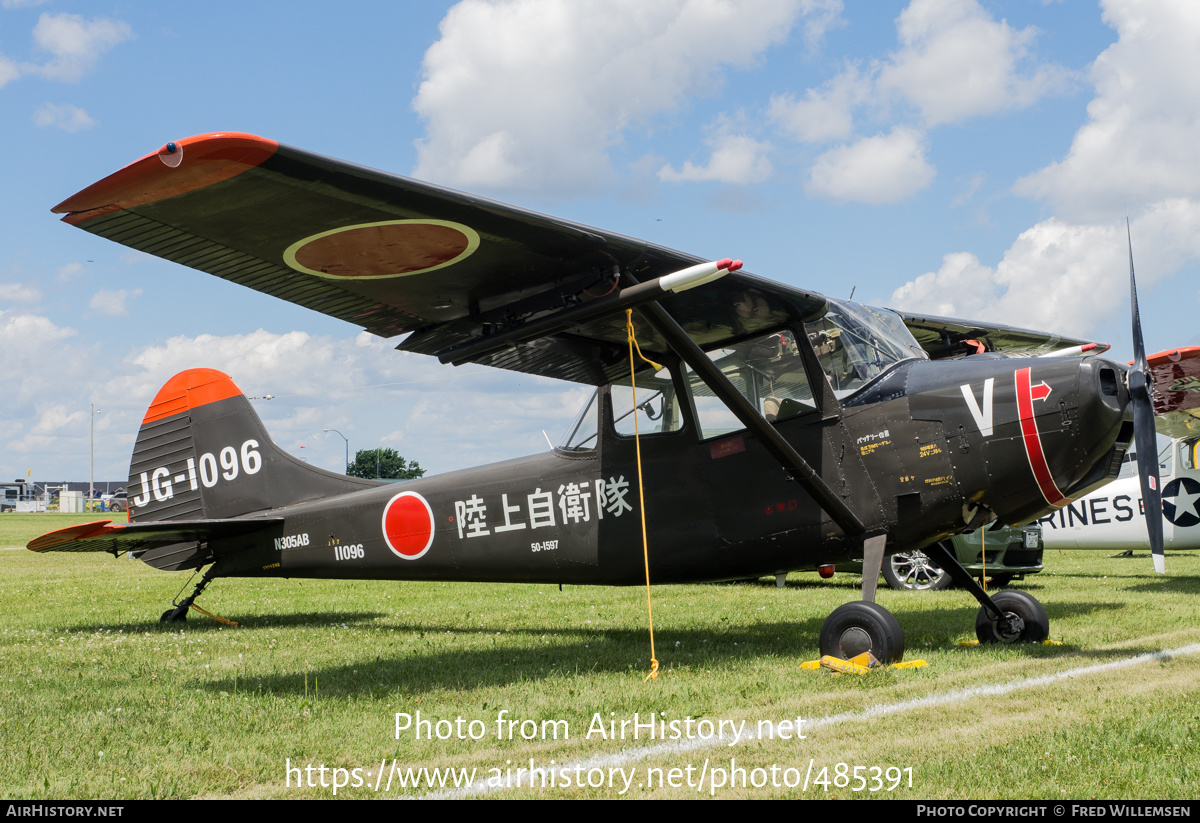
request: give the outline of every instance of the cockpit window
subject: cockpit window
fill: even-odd
[[[636,385],[632,385],[629,377],[613,383],[610,391],[615,432],[621,436],[647,435],[677,431],[681,429],[683,424],[681,412],[669,369],[664,369],[653,376],[647,372],[636,376]]]
[[[1197,470],[1198,462],[1197,458],[1200,457],[1200,440],[1180,441],[1180,453],[1181,467],[1187,470],[1192,471]]]
[[[613,412],[613,427],[618,435],[633,437],[635,433],[643,436],[678,431],[683,428],[683,416],[669,368],[654,374],[647,371],[637,375],[635,386],[627,376],[613,383],[609,388]],[[595,449],[597,445],[599,391],[595,391],[589,398],[558,447],[566,451],[581,451]],[[634,402],[636,388],[636,409]]]
[[[768,421],[782,420],[814,410],[816,406],[794,335],[790,330],[784,330],[707,352],[709,356],[744,397],[759,410]],[[687,370],[687,379],[702,439],[720,436],[745,427],[694,372]]]
[[[926,355],[897,314],[891,311],[852,303],[830,300],[828,311],[819,319],[806,323],[806,330],[823,369],[830,379],[835,395],[840,399],[852,394],[899,362],[910,359],[928,359]]]

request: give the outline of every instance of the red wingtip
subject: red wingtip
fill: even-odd
[[[732,259],[728,258],[724,258],[716,262],[717,269],[728,269],[733,263]]]
[[[147,412],[142,424],[143,425],[242,393],[229,376],[217,370],[198,368],[181,372],[170,379],[156,395]]]
[[[739,260],[733,260],[727,267],[730,272],[738,270],[743,266],[743,261]]]
[[[53,208],[52,212],[65,214],[64,221],[79,223],[96,216],[131,208],[186,193],[233,177],[266,161],[278,150],[278,143],[255,135],[236,132],[218,132],[199,135],[168,143],[68,198]]]

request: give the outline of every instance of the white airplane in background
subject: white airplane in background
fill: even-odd
[[[1042,528],[1045,549],[1090,549],[1123,551],[1149,550],[1137,470],[1135,444],[1127,454],[1118,478],[1108,485],[1036,521]],[[1172,440],[1159,454],[1159,469],[1163,503],[1164,548],[1178,550],[1200,550],[1200,438],[1193,434],[1189,438]]]

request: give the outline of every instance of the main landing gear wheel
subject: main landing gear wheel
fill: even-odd
[[[897,620],[889,611],[875,603],[858,601],[842,605],[833,611],[823,624],[819,638],[820,653],[847,660],[866,651],[870,651],[876,659],[885,664],[900,662],[903,658],[904,648],[903,632]]]
[[[976,635],[981,643],[1041,642],[1049,636],[1049,621],[1047,613],[1041,603],[1026,592],[1018,590],[1005,590],[992,595],[992,600],[1005,615],[1003,620],[993,620],[984,606],[980,608],[976,621]]]
[[[883,575],[890,588],[898,590],[943,590],[951,585],[951,576],[921,551],[898,552],[885,558],[882,570]]]

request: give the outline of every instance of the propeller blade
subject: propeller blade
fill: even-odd
[[[1129,246],[1129,254],[1134,362],[1128,373],[1128,384],[1133,408],[1134,426],[1134,439],[1137,449],[1138,467],[1145,517],[1155,571],[1160,574],[1165,573],[1162,503],[1158,469],[1157,435],[1151,398],[1152,384],[1145,351],[1138,306],[1129,222],[1127,217],[1127,239]]]

